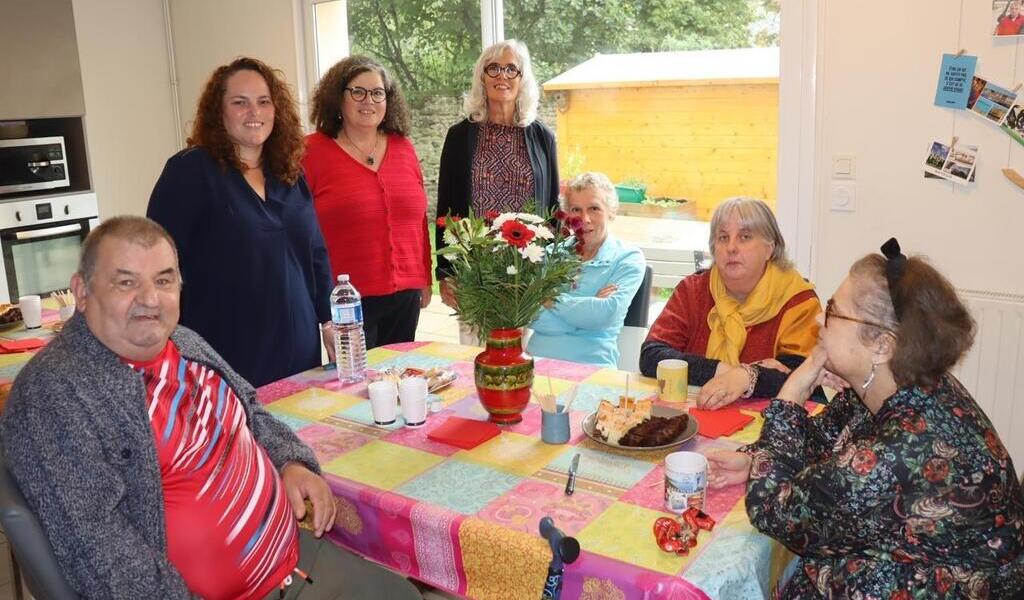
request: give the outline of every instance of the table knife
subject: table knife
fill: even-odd
[[[574,491],[577,471],[581,455],[578,452],[572,459],[568,472],[568,478],[565,490],[565,495],[572,495]]]

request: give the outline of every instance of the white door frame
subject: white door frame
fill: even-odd
[[[817,73],[820,66],[819,19],[824,8],[822,0],[781,0],[780,49],[778,178],[777,217],[789,249],[789,255],[803,275],[813,280],[815,268],[814,252],[818,219],[816,197],[817,148],[820,142],[819,132],[818,100],[820,96],[820,78]]]
[[[480,0],[481,16],[481,32],[482,48],[486,48],[500,41],[505,40],[504,29],[504,21],[503,0]]]

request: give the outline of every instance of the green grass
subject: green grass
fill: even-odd
[[[435,238],[433,234],[433,227],[428,226],[428,238],[430,246],[431,256],[431,263],[432,273],[431,277],[433,278],[433,274],[437,264],[437,258],[435,244]],[[439,282],[434,278],[432,286],[432,290],[435,295],[439,294]]]

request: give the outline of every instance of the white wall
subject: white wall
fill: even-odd
[[[874,251],[890,236],[897,236],[907,253],[923,253],[960,288],[1024,294],[1024,262],[1021,258],[1024,216],[1024,190],[1012,185],[999,171],[1008,165],[1024,173],[1024,149],[992,124],[965,112],[935,107],[933,101],[941,55],[961,48],[979,56],[978,73],[1009,88],[1024,80],[1024,54],[1015,40],[993,40],[990,1],[938,2],[931,0],[817,0],[820,13],[818,36],[819,115],[817,159],[814,164],[817,213],[813,268],[820,295],[826,299],[842,280],[849,265],[863,254]],[[932,139],[947,140],[958,135],[960,142],[980,145],[976,185],[966,188],[922,176],[922,164]],[[856,212],[846,213],[829,211],[828,186],[832,155],[856,154],[857,182]]]
[[[170,4],[176,66],[178,78],[182,127],[186,135],[190,131],[198,99],[203,87],[214,69],[240,56],[250,56],[261,60],[284,73],[286,79],[294,88],[298,78],[298,62],[292,0],[173,0]]]
[[[73,5],[86,108],[85,124],[93,187],[97,194],[100,216],[104,218],[123,213],[144,214],[152,188],[167,158],[177,150],[168,71],[162,2],[158,0],[74,0]]]

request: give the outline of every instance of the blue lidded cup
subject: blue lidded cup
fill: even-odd
[[[564,405],[556,405],[557,412],[541,411],[541,437],[544,442],[550,444],[563,444],[569,441],[570,435],[570,428],[569,413],[564,411]]]

